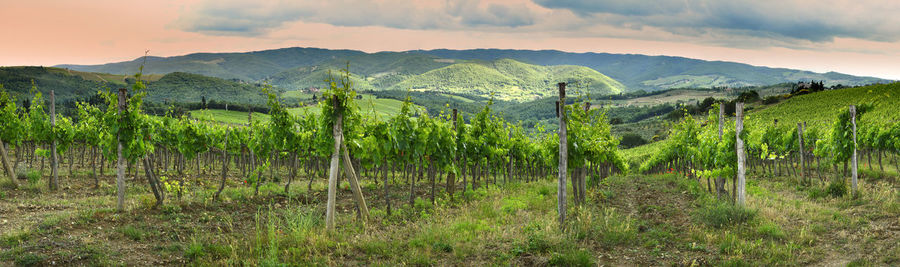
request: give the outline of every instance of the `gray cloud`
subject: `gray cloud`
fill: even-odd
[[[516,4],[485,2],[478,0],[468,0],[425,3],[396,0],[368,1],[364,0],[296,1],[283,0],[271,2],[228,0],[221,1],[209,0],[191,8],[183,14],[173,23],[174,27],[185,31],[216,35],[258,36],[283,26],[288,23],[298,21],[329,24],[337,26],[381,26],[402,29],[452,29],[461,30],[475,28],[514,28],[535,24],[535,14],[522,3]]]
[[[877,41],[900,41],[900,5],[895,1],[862,0],[858,1],[759,0],[642,0],[628,1],[604,0],[532,0],[537,4],[550,9],[566,9],[585,19],[589,24],[598,23],[634,28],[653,27],[678,35],[705,34],[714,32],[722,34],[771,39],[804,40],[814,42],[828,42],[840,37],[854,38]]]

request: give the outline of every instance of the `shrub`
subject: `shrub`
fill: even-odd
[[[773,95],[775,96],[769,96],[763,99],[763,104],[773,104],[777,103],[781,100],[781,96]]]
[[[816,187],[812,187],[807,190],[808,192],[808,198],[813,199],[817,199],[825,197],[827,195],[826,191],[821,188]]]
[[[832,196],[833,197],[842,197],[847,194],[848,191],[846,183],[842,178],[840,181],[836,181],[830,182],[827,188],[826,189],[827,194]]]
[[[757,212],[754,210],[722,202],[720,202],[715,204],[707,206],[699,211],[698,216],[700,221],[712,227],[721,228],[732,225],[742,224],[754,218]]]
[[[27,172],[26,177],[30,184],[35,185],[39,183],[41,179],[41,174],[39,171],[33,170],[31,170]]]
[[[144,235],[144,231],[140,229],[130,225],[127,225],[120,230],[123,234],[123,235],[134,241],[139,241],[143,239]]]

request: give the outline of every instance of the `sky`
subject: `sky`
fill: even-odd
[[[354,49],[368,52],[447,48],[452,49],[493,48],[619,53],[679,56],[708,60],[732,61],[761,66],[794,68],[819,72],[835,71],[850,74],[900,80],[900,1],[890,0],[652,0],[648,1],[580,0],[312,0],[166,0],[144,1],[116,0],[0,0],[0,66],[76,64],[97,64],[130,60],[140,57],[148,50],[151,56],[173,56],[201,52],[244,52],[289,47],[316,47],[332,49]]]

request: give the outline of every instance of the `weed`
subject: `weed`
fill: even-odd
[[[824,189],[817,187],[811,187],[807,189],[808,194],[808,198],[813,200],[823,198],[827,196],[828,195]]]
[[[35,170],[29,170],[26,175],[26,177],[28,181],[31,185],[37,185],[40,181],[42,176],[40,172]]]
[[[551,191],[551,189],[550,187],[546,185],[541,185],[543,186],[538,187],[537,193],[542,196],[546,196],[550,195]]]
[[[561,253],[555,253],[551,258],[548,263],[549,265],[554,266],[594,266],[594,261],[593,256],[589,252],[582,250],[571,250]]]
[[[842,197],[846,195],[848,191],[846,183],[842,178],[841,180],[837,181],[830,182],[826,190],[827,194],[832,196],[833,197]]]
[[[763,238],[767,238],[775,240],[781,240],[785,238],[784,234],[777,224],[772,223],[768,222],[762,224],[757,227],[756,231],[759,236]]]
[[[202,257],[205,255],[204,246],[203,244],[194,240],[187,246],[184,252],[184,257],[190,260],[194,260],[198,258]]]
[[[517,198],[505,198],[502,200],[502,204],[500,209],[501,211],[506,213],[513,214],[520,210],[527,208],[527,207],[526,203],[522,200]]]
[[[20,244],[25,241],[27,241],[30,237],[30,233],[26,231],[19,231],[21,232],[5,233],[1,236],[0,235],[0,240],[3,246],[14,246]]]
[[[728,226],[742,224],[749,221],[755,217],[758,211],[751,209],[722,202],[712,204],[708,205],[698,210],[697,215],[700,221],[711,227],[720,228],[726,227]]]
[[[135,227],[131,225],[127,225],[123,227],[120,230],[124,236],[134,241],[141,241],[146,234],[145,231],[139,228]]]
[[[46,260],[46,256],[40,254],[28,253],[17,256],[15,260],[15,264],[19,266],[36,266],[41,265]]]
[[[576,223],[572,226],[574,237],[579,240],[594,240],[608,247],[625,244],[634,241],[637,237],[637,229],[634,225],[634,220],[629,217],[622,216],[612,208],[606,208],[599,212],[599,215],[593,215],[596,213],[584,211],[579,213],[575,219]]]

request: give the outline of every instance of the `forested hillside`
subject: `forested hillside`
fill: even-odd
[[[822,80],[829,86],[840,84],[845,85],[862,85],[887,81],[878,78],[853,76],[834,72],[820,73],[791,69],[762,67],[733,62],[707,61],[680,57],[598,53],[575,53],[546,50],[537,51],[531,50],[476,49],[472,50],[439,50],[367,53],[359,51],[295,47],[242,53],[201,53],[170,57],[149,57],[144,72],[150,74],[164,74],[174,72],[187,72],[228,79],[239,79],[249,81],[261,81],[271,77],[286,76],[281,72],[289,72],[302,67],[315,67],[319,69],[337,69],[345,67],[348,61],[351,65],[351,72],[370,82],[376,88],[385,89],[403,80],[410,75],[416,75],[457,63],[474,60],[487,61],[510,59],[542,66],[570,65],[587,67],[618,81],[630,90],[644,90],[651,91],[669,88],[698,87],[728,87],[755,86],[804,80]],[[134,74],[143,60],[137,59],[132,61],[95,65],[60,65],[74,70],[120,74]],[[288,82],[306,88],[310,83]]]

